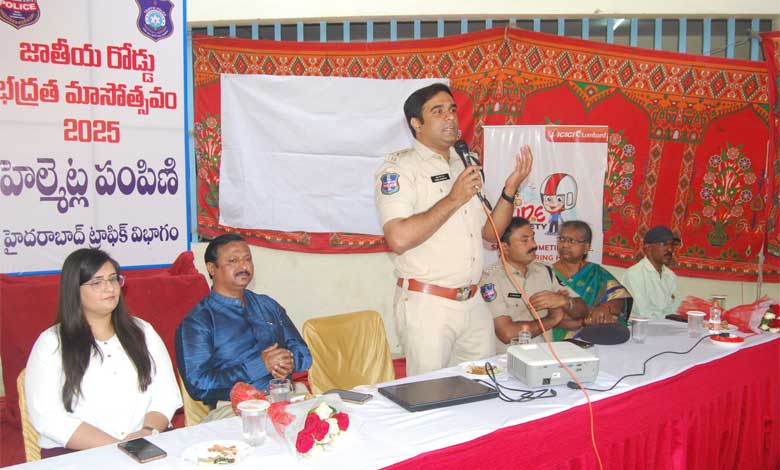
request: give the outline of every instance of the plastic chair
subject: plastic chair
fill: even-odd
[[[350,313],[316,318],[306,321],[303,326],[303,335],[312,355],[313,363],[308,373],[309,384],[313,393],[320,393],[335,388],[350,389],[358,385],[373,384],[393,380],[395,376],[390,349],[381,316],[375,311],[362,311]]]
[[[185,426],[189,427],[199,424],[210,411],[210,408],[202,402],[194,399],[190,396],[180,376],[179,379],[179,384],[181,391],[185,420]]]
[[[21,417],[21,421],[26,461],[29,462],[41,460],[41,449],[39,445],[39,434],[35,429],[30,421],[27,408],[24,387],[25,369],[22,369],[17,379],[18,403]]]

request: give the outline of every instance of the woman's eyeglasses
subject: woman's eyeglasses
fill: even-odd
[[[558,236],[557,239],[558,242],[564,244],[580,244],[587,243],[587,241],[583,240],[579,240],[572,238],[568,237]]]
[[[116,286],[120,287],[124,286],[125,281],[125,277],[122,275],[114,275],[107,278],[96,278],[82,284],[88,286],[95,291],[99,291],[103,289],[107,286],[111,286],[112,287]]]

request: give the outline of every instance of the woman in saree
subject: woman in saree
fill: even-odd
[[[586,222],[575,220],[562,223],[559,233],[557,247],[560,258],[553,266],[553,271],[559,281],[574,290],[590,308],[590,315],[583,320],[564,319],[559,327],[555,328],[553,334],[555,340],[561,340],[574,335],[579,328],[589,325],[615,323],[627,324],[633,302],[632,296],[625,287],[618,282],[616,278],[600,265],[586,261],[587,254],[591,249],[592,231]]]

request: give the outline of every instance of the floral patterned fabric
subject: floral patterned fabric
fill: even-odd
[[[774,257],[770,259],[777,265],[780,254],[780,30],[761,34],[763,47],[769,73],[768,87],[769,91],[770,122],[772,130],[769,141],[769,155],[770,167],[769,178],[766,183],[771,188],[768,192],[768,211],[767,238],[768,250]]]
[[[218,225],[218,199],[220,144],[219,73],[250,73],[358,77],[384,79],[449,77],[456,99],[464,139],[480,152],[484,125],[545,123],[607,125],[610,129],[607,177],[604,183],[604,264],[628,267],[640,258],[641,237],[652,225],[665,224],[684,240],[675,272],[685,276],[755,280],[761,247],[770,246],[764,266],[764,280],[780,279],[779,240],[767,244],[767,232],[777,235],[777,181],[780,165],[777,153],[767,154],[767,140],[777,125],[770,116],[769,77],[765,63],[710,58],[619,46],[511,29],[497,29],[431,40],[345,44],[293,43],[201,37],[193,38],[195,90],[196,150],[198,166],[198,231],[208,237],[234,229]],[[238,230],[254,244],[282,249],[323,253],[374,252],[388,250],[382,237],[341,233],[274,232],[259,227],[255,230]]]

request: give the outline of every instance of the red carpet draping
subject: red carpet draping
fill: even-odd
[[[597,442],[605,469],[703,470],[760,469],[767,470],[780,468],[780,341],[777,340],[743,350],[717,361],[701,365],[676,376],[594,404]],[[598,467],[589,439],[587,409],[584,405],[543,419],[503,429],[466,443],[426,453],[392,466],[393,470],[425,468],[429,470],[458,468],[479,469],[513,468],[590,470]]]
[[[193,39],[195,94],[195,130],[198,188],[198,231],[210,237],[234,228],[220,226],[218,203],[220,156],[220,73],[335,76],[389,79],[449,77],[459,106],[459,116],[465,139],[476,149],[481,149],[483,124],[594,124],[610,126],[608,174],[604,186],[604,263],[626,267],[638,258],[641,235],[654,224],[667,224],[685,240],[676,272],[687,276],[754,280],[767,228],[776,226],[779,203],[773,183],[780,173],[780,161],[774,153],[767,164],[767,141],[774,126],[769,114],[768,75],[766,63],[712,58],[620,46],[511,29],[496,29],[430,40],[348,44],[258,41],[197,36]],[[261,228],[240,231],[257,245],[304,252],[333,253],[375,252],[387,249],[381,237],[339,233],[276,232]],[[765,264],[765,280],[780,279],[780,260],[772,254]]]
[[[769,193],[772,202],[768,222],[768,242],[769,252],[780,257],[780,31],[761,33],[763,48],[769,72],[769,101],[771,125],[773,130],[770,137],[771,149],[771,155],[773,156],[774,166],[772,185],[773,190]]]
[[[54,323],[56,315],[59,281],[59,275],[50,275],[17,277],[0,275],[0,355],[2,362],[2,375],[5,392],[6,416],[12,423],[18,423],[18,416],[16,380],[19,373],[25,367],[29,353],[39,334]],[[175,365],[174,332],[181,320],[196,303],[209,293],[210,289],[204,277],[195,269],[193,252],[183,252],[170,268],[158,269],[128,270],[122,272],[128,277],[123,291],[130,312],[152,324],[166,345],[172,360]]]

